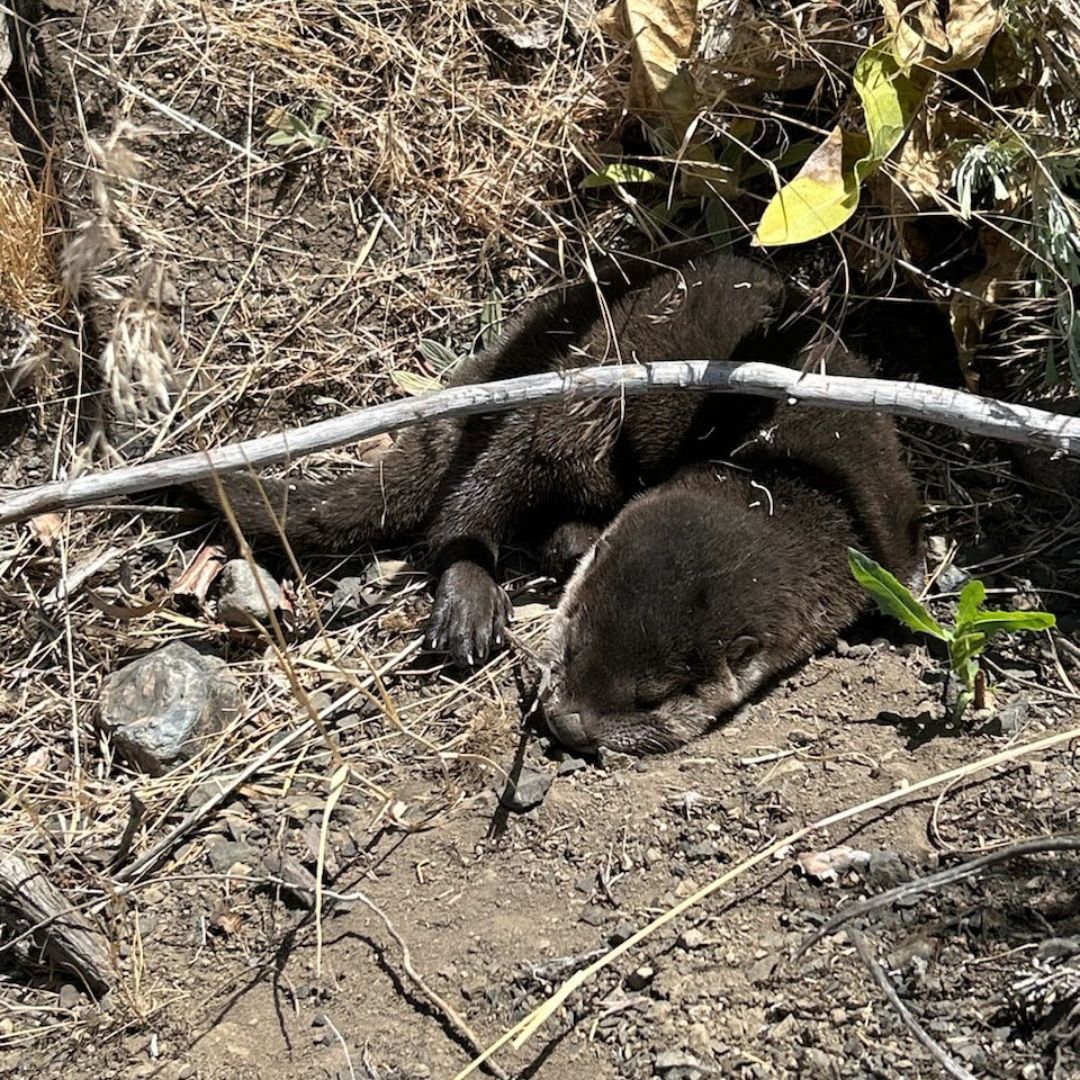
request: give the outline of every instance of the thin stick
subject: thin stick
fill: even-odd
[[[918,1041],[938,1062],[946,1072],[957,1080],[976,1080],[973,1074],[964,1068],[935,1041],[916,1019],[907,1006],[900,998],[885,972],[870,950],[862,936],[849,928],[847,934],[877,985],[902,1020]]]
[[[1001,848],[969,861],[922,878],[902,884],[868,899],[851,904],[839,911],[820,927],[799,948],[792,959],[797,959],[820,940],[851,919],[885,907],[897,901],[964,880],[1000,862],[1027,855],[1061,851],[1080,851],[1080,836],[1070,837],[1053,837],[1024,841]]]
[[[814,833],[900,801],[919,792],[986,769],[1080,738],[1080,727],[1076,727],[1020,746],[1015,746],[970,764],[961,766],[889,792],[803,827],[773,842],[680,902],[566,981],[545,1001],[491,1044],[484,1052],[455,1076],[452,1080],[464,1080],[500,1048],[512,1040],[515,1048],[519,1048],[536,1032],[570,995],[600,971],[690,908],[699,904],[721,888],[757,866]]]
[[[769,364],[690,360],[639,364],[599,366],[454,387],[417,397],[382,404],[287,431],[182,456],[158,460],[26,489],[0,500],[0,526],[48,511],[69,509],[171,485],[205,479],[217,473],[277,463],[433,419],[459,417],[552,403],[639,395],[652,390],[680,390],[715,393],[745,393],[835,409],[884,412],[943,424],[971,433],[1080,456],[1080,419],[924,384],[815,374]]]
[[[443,1014],[444,1019],[470,1047],[474,1053],[480,1053],[483,1045],[470,1026],[443,997],[430,987],[413,966],[409,946],[386,914],[377,904],[361,891],[339,893],[323,889],[323,896],[339,902],[360,902],[379,918],[402,952],[402,966],[407,975],[435,1009]],[[494,1062],[486,1061],[487,1069],[499,1080],[509,1080],[508,1074]],[[290,885],[292,889],[298,886]]]

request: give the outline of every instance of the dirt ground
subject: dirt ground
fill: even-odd
[[[206,542],[232,539],[158,499],[65,517],[48,544],[25,525],[0,532],[3,692],[0,713],[2,843],[36,859],[105,932],[120,970],[119,983],[102,1002],[0,938],[0,1076],[230,1080],[452,1078],[473,1059],[464,1026],[486,1047],[608,948],[775,841],[869,799],[1080,725],[1080,561],[1076,503],[1015,479],[1001,449],[913,423],[903,430],[929,508],[940,612],[947,613],[964,573],[980,576],[1001,606],[1033,604],[1058,614],[1058,632],[1006,642],[988,654],[998,712],[953,728],[944,720],[942,660],[883,620],[873,618],[706,737],[674,755],[640,761],[568,759],[528,722],[535,647],[554,597],[525,556],[511,558],[508,582],[519,611],[514,649],[465,682],[417,652],[428,582],[377,574],[372,605],[331,619],[328,599],[345,576],[368,573],[371,559],[310,558],[301,569],[267,564],[293,582],[296,614],[284,654],[231,634],[205,609],[168,601],[168,590]],[[121,244],[84,275],[80,317],[57,325],[58,357],[82,356],[78,375],[56,359],[35,390],[2,413],[4,487],[36,484],[72,469],[86,443],[106,433],[118,458],[186,450],[326,416],[396,393],[392,369],[417,370],[421,336],[467,352],[496,285],[509,311],[550,280],[563,252],[555,220],[574,213],[552,193],[552,150],[561,139],[608,136],[612,118],[599,89],[553,92],[536,57],[484,41],[464,2],[443,5],[447,41],[429,42],[434,6],[210,4],[173,0],[159,5],[45,3],[36,43],[41,105],[67,230],[85,235],[111,220]],[[1018,840],[1080,832],[1080,780],[1073,743],[1065,742],[918,792],[819,832],[740,875],[589,980],[523,1048],[494,1055],[507,1075],[561,1080],[580,1077],[932,1077],[942,1070],[906,1028],[843,930],[793,960],[793,949],[843,905]],[[1080,856],[1061,852],[1007,860],[981,874],[853,921],[916,1021],[974,1077],[1080,1078]],[[211,752],[160,779],[126,765],[95,725],[101,680],[125,660],[180,638],[214,649],[240,678],[247,708]],[[133,885],[114,876],[307,715],[297,686],[325,717],[326,737],[313,729],[255,773]],[[328,150],[285,162],[266,151],[264,117],[269,107],[298,108],[330,85],[335,95]],[[328,824],[322,916],[280,886],[280,855],[316,870],[330,778],[340,760],[353,771]],[[167,348],[139,364],[102,350],[135,309],[153,322]],[[521,814],[502,807],[500,774],[540,768],[553,780],[539,805]],[[59,579],[102,556],[93,595],[142,614],[117,616],[80,591],[59,607],[46,600]],[[832,882],[803,873],[797,856],[844,844],[862,854]],[[589,208],[594,239],[628,227],[610,200]],[[114,866],[133,796],[147,809],[130,851]],[[357,462],[350,447],[304,467],[327,475]],[[376,708],[355,687],[378,668],[388,697]],[[439,52],[459,75],[404,62]],[[534,143],[507,133],[535,107]],[[145,411],[158,379],[176,409]],[[110,396],[132,407],[106,430]],[[577,70],[584,54],[571,51],[553,71]],[[431,106],[423,125],[399,110]],[[491,179],[494,160],[518,171]],[[236,151],[258,142],[260,163]]]

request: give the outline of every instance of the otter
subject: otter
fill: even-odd
[[[564,592],[543,648],[540,698],[551,734],[575,751],[594,751],[601,746],[634,754],[671,750],[705,731],[766,683],[826,646],[867,607],[868,598],[848,569],[848,547],[865,549],[903,580],[916,577],[921,563],[920,505],[891,421],[879,414],[830,412],[780,402],[757,433],[722,462],[694,464],[628,503],[581,561]],[[826,363],[837,374],[868,375],[866,363],[835,345]]]
[[[522,411],[433,422],[408,430],[379,464],[328,482],[261,479],[233,473],[195,486],[200,498],[215,504],[223,492],[246,533],[272,538],[283,534],[297,553],[327,548],[340,553],[422,532],[438,579],[424,643],[462,666],[475,666],[502,644],[511,604],[494,577],[499,548],[514,534],[538,540],[547,568],[562,578],[631,496],[671,478],[682,466],[730,452],[770,410],[764,398],[663,393],[624,400],[555,404]],[[681,255],[611,262],[597,273],[597,281],[557,292],[531,306],[492,349],[459,368],[453,383],[486,381],[605,362],[697,359],[790,361],[808,331],[807,323],[783,319],[790,305],[781,280],[763,265],[740,257],[695,249]]]

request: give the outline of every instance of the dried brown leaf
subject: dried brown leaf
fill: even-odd
[[[939,71],[952,71],[977,66],[990,41],[1002,24],[1001,0],[918,0],[914,4],[908,0],[882,0],[888,26],[895,35],[895,50],[898,61],[905,66],[917,64]]]

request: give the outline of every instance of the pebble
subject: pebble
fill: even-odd
[[[607,920],[607,911],[603,908],[593,904],[586,904],[583,908],[580,917],[580,921],[592,926],[600,926]]]
[[[281,587],[268,571],[243,559],[235,559],[227,562],[221,572],[217,610],[218,617],[228,625],[246,627],[254,622],[265,623],[269,621],[272,613],[280,610],[282,602]]]
[[[656,975],[656,969],[651,965],[645,964],[640,966],[633,971],[626,977],[625,984],[628,989],[635,992],[643,990],[652,982]]]
[[[678,946],[688,951],[699,949],[705,946],[706,942],[705,934],[698,928],[692,927],[681,932],[677,940]]]
[[[79,989],[75,985],[68,983],[64,983],[60,989],[58,1002],[61,1009],[68,1010],[72,1010],[80,1004],[81,996]]]
[[[502,789],[499,797],[503,806],[512,812],[522,813],[534,808],[543,801],[551,785],[554,775],[552,771],[523,764],[518,775],[510,779]]]
[[[563,759],[558,766],[556,774],[559,777],[567,776],[577,772],[586,767],[587,763],[585,759],[577,757],[569,756]]]

